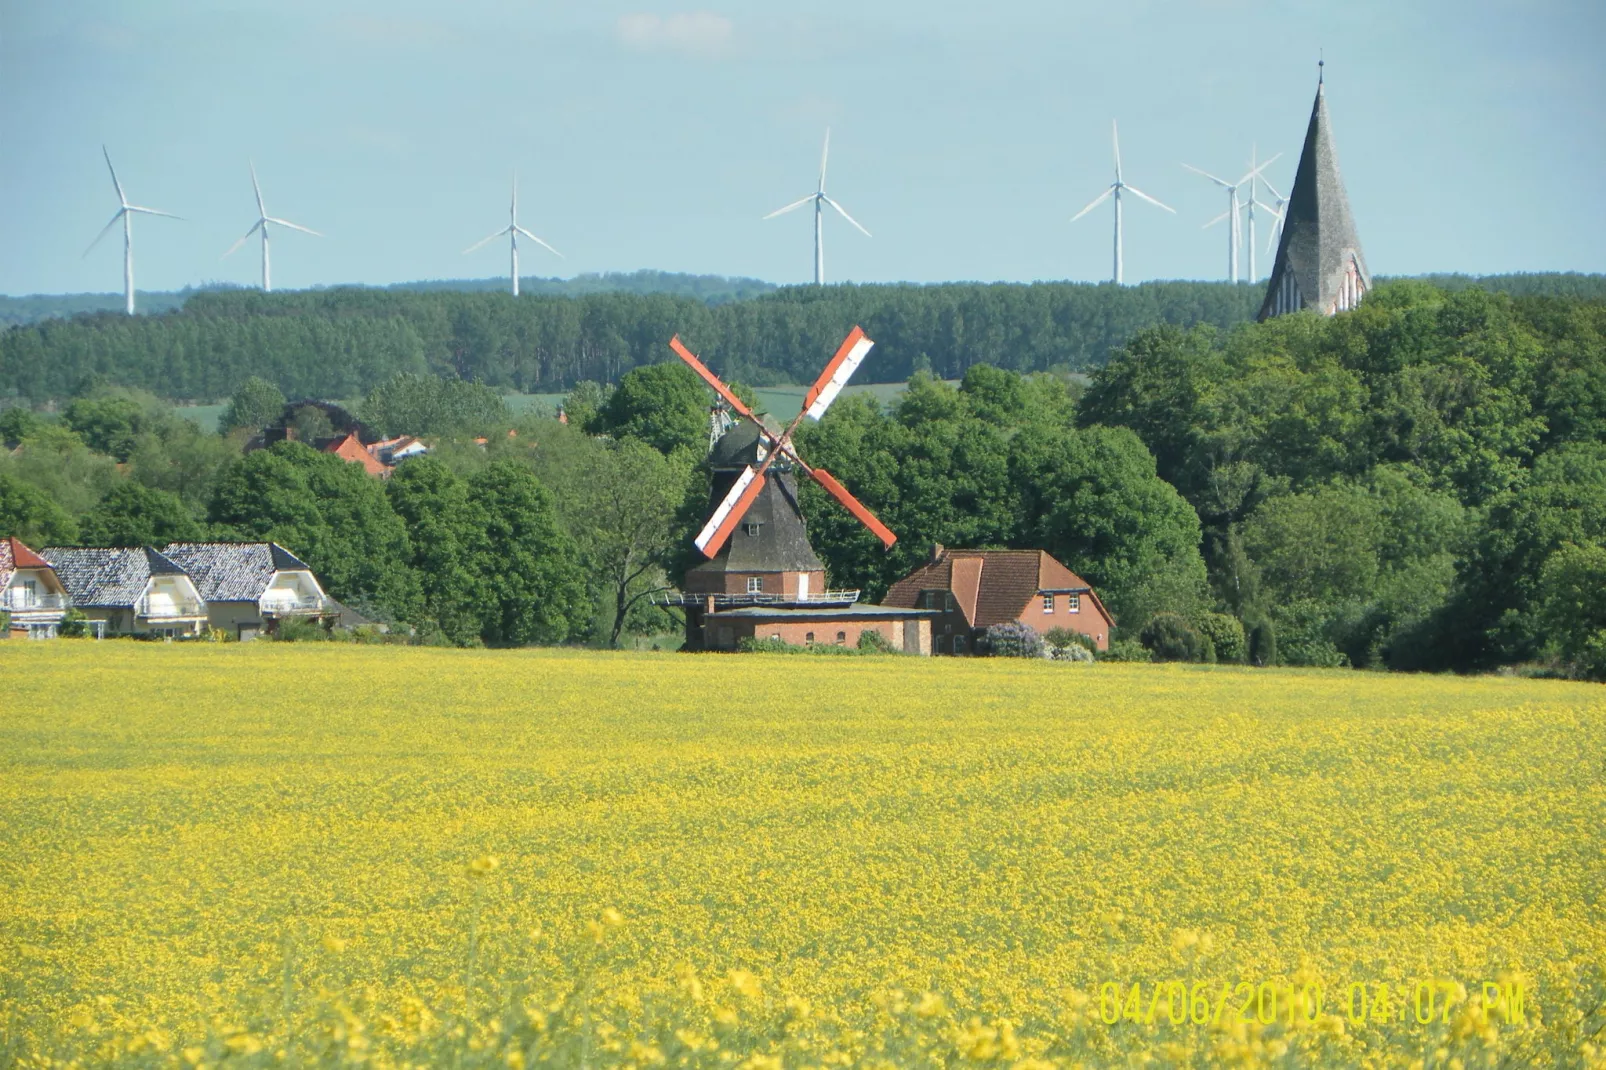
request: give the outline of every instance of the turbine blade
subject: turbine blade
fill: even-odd
[[[1186,169],[1194,172],[1207,178],[1216,183],[1224,188],[1232,188],[1232,185],[1224,180],[1214,175],[1185,163],[1181,165]]]
[[[220,259],[225,259],[239,249],[255,233],[264,226],[261,219],[255,224],[230,247]]]
[[[1237,184],[1240,185],[1259,175],[1262,170],[1281,157],[1281,152],[1262,162],[1255,166],[1240,179]]]
[[[676,334],[670,341],[670,348],[722,398],[740,415],[752,421],[762,429],[762,425],[756,417],[733,391],[683,345]]]
[[[480,241],[475,243],[463,251],[462,255],[466,255],[475,251],[495,239],[513,232],[513,228],[511,227],[501,229],[489,235]]]
[[[322,234],[312,229],[280,218],[263,216],[265,222],[270,223],[305,233],[315,236],[325,236]]]
[[[823,193],[825,186],[825,181],[829,146],[830,128],[826,127],[824,142],[822,150],[822,158],[818,188],[818,191]]]
[[[168,212],[140,206],[131,205],[127,205],[125,210],[130,212],[183,220],[184,217]]]
[[[1283,196],[1262,174],[1261,181],[1276,199],[1280,200],[1284,200]]]
[[[110,221],[90,244],[82,255],[86,257],[122,219],[127,209],[120,208]]]
[[[254,161],[248,161],[251,175],[254,193],[259,210],[259,217],[266,217],[265,207],[257,175],[254,168]]]
[[[1270,253],[1282,234],[1282,219],[1279,215],[1277,225],[1271,228],[1271,232],[1268,237],[1267,252]]]
[[[855,326],[806,395],[803,404],[803,411],[812,420],[818,422],[823,416],[874,344],[865,334],[861,327]]]
[[[564,258],[562,254],[546,242],[531,232],[521,226],[515,226],[513,229],[518,233],[530,239],[560,258]]]
[[[1119,149],[1117,121],[1112,118],[1112,142],[1114,150],[1114,158],[1117,178],[1117,182],[1121,181],[1122,167]]]
[[[794,210],[815,200],[820,195],[818,193],[808,195],[800,199],[770,213],[761,218],[766,220]]]
[[[1175,210],[1133,186],[1128,185],[1124,185],[1124,189],[1129,193],[1133,194],[1163,209],[1175,214]]]
[[[1074,216],[1071,218],[1071,222],[1078,220],[1111,196],[1116,188],[1113,184]]]
[[[1276,218],[1281,218],[1281,212],[1277,209],[1271,207],[1256,199],[1253,203]]]
[[[120,204],[126,207],[128,203],[122,186],[116,175],[115,170],[109,158],[109,152],[104,144],[103,147],[103,153],[110,173],[119,198]]]
[[[849,215],[842,206],[829,197],[822,193],[820,198],[832,207],[848,221],[868,237],[871,236],[870,232]]]
[[[1206,229],[1228,218],[1231,213],[1229,212],[1223,212],[1222,214],[1216,217],[1202,226],[1201,229]]]
[[[807,469],[811,477],[855,516],[889,549],[897,540],[897,536],[878,520],[873,513],[853,496],[827,471],[822,468]]]

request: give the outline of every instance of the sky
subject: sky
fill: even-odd
[[[564,255],[521,247],[522,275],[558,276],[645,268],[802,282],[812,279],[812,213],[760,217],[814,190],[825,128],[832,130],[827,189],[874,237],[826,218],[828,281],[1101,280],[1111,275],[1109,202],[1072,224],[1071,217],[1112,181],[1111,120],[1118,120],[1126,181],[1177,210],[1126,201],[1126,280],[1226,277],[1226,226],[1203,227],[1226,206],[1226,195],[1183,163],[1236,179],[1251,157],[1283,154],[1264,173],[1286,194],[1310,112],[1320,54],[1340,162],[1369,266],[1374,273],[1606,270],[1606,63],[1606,5],[1597,0],[1273,0],[1125,0],[1095,4],[1074,0],[821,0],[805,5],[709,0],[0,0],[0,294],[121,290],[120,234],[83,253],[118,206],[100,149],[105,144],[131,201],[186,217],[135,219],[135,266],[140,290],[260,280],[257,245],[222,256],[256,219],[247,161],[256,163],[268,211],[324,233],[274,235],[275,288],[506,275],[506,243],[461,252],[506,222],[511,174],[520,176],[520,222]],[[1258,275],[1271,267],[1261,229]]]

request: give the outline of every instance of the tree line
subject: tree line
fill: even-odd
[[[890,553],[811,483],[802,486],[811,537],[834,582],[878,597],[932,546],[1044,548],[1094,584],[1116,616],[1119,651],[1369,668],[1484,670],[1517,663],[1604,677],[1606,670],[1606,370],[1606,302],[1393,282],[1379,287],[1357,311],[1330,318],[1304,314],[1230,328],[1160,325],[1135,331],[1090,378],[972,363],[953,384],[921,369],[891,406],[849,395],[798,438],[804,458],[831,471],[901,536]],[[0,435],[14,454],[0,459],[0,531],[35,541],[159,542],[205,534],[275,538],[314,564],[336,595],[459,642],[598,641],[675,626],[650,600],[692,563],[690,537],[707,515],[709,475],[703,466],[710,392],[678,362],[625,371],[616,386],[582,381],[568,395],[569,424],[536,413],[515,421],[492,388],[403,371],[374,386],[358,410],[375,428],[432,435],[432,457],[403,462],[387,485],[297,443],[241,456],[243,437],[283,407],[283,394],[263,379],[240,385],[218,434],[179,421],[154,397],[98,381],[51,416],[15,407],[0,414]],[[538,601],[546,617],[518,619]]]

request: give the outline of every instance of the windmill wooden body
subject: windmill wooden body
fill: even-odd
[[[709,518],[694,541],[704,560],[686,571],[681,593],[666,600],[686,609],[688,649],[730,649],[741,637],[774,638],[793,643],[853,643],[866,630],[878,631],[889,643],[913,653],[930,653],[930,612],[859,604],[859,589],[827,589],[824,565],[811,547],[798,495],[797,479],[810,477],[890,548],[897,537],[826,470],[806,464],[791,439],[804,417],[819,421],[874,344],[856,326],[806,395],[801,413],[782,431],[768,426],[724,383],[675,337],[670,347],[717,392],[722,405],[740,419],[713,440],[708,460],[712,471]]]

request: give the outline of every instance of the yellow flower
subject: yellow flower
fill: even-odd
[[[728,974],[728,979],[731,986],[738,994],[750,999],[757,999],[761,994],[761,982],[755,974],[743,969],[731,969]]]
[[[334,954],[339,954],[345,951],[349,943],[348,939],[339,937],[327,932],[321,939],[322,946],[328,951]]]
[[[499,868],[500,864],[499,858],[493,855],[484,855],[472,860],[468,865],[468,872],[471,877],[480,878],[488,876]]]

